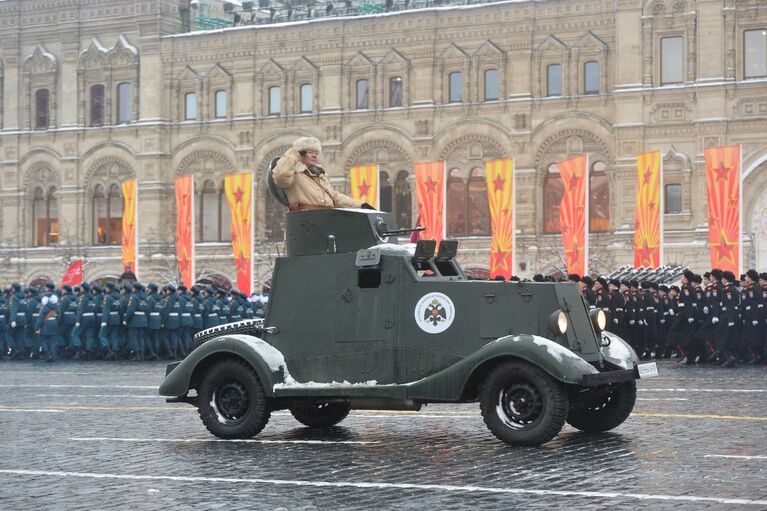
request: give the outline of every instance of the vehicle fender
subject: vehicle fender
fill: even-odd
[[[183,396],[189,391],[192,377],[196,368],[212,358],[227,354],[241,358],[253,367],[260,379],[267,397],[273,397],[273,388],[275,383],[284,383],[289,376],[282,354],[275,348],[257,337],[241,334],[232,334],[223,336],[207,341],[194,350],[166,376],[159,388],[159,394],[165,396]]]
[[[567,384],[579,384],[585,374],[598,374],[598,370],[566,347],[543,337],[532,335],[511,335],[500,338],[485,345],[471,355],[433,375],[408,385],[408,397],[414,399],[423,399],[453,401],[459,399],[469,379],[478,367],[494,358],[512,357],[526,361],[540,368],[557,380]]]
[[[605,331],[601,334],[611,342],[608,346],[601,346],[601,352],[605,361],[610,363],[623,369],[633,369],[640,361],[635,351],[625,340],[613,333]]]

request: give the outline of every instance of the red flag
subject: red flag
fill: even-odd
[[[75,262],[69,266],[69,267],[62,278],[61,286],[67,285],[74,286],[81,284],[83,280],[83,261],[84,260],[80,259]]]
[[[710,147],[705,149],[704,153],[707,172],[706,177],[709,220],[708,219],[711,266],[723,270],[729,270],[739,276],[742,258],[740,240],[741,234],[741,211],[742,207],[741,194],[741,156],[740,145],[723,147]]]
[[[660,151],[641,153],[637,158],[637,190],[635,217],[634,257],[634,268],[644,267],[657,268],[662,264],[663,224],[661,191],[662,187],[662,160]]]
[[[443,239],[445,231],[445,193],[446,177],[444,160],[435,162],[421,163],[415,163],[416,190],[419,215],[425,228],[421,235],[422,239],[436,240],[437,244]]]
[[[506,279],[510,279],[512,275],[512,261],[514,240],[513,225],[513,159],[505,159],[485,162],[488,200],[491,219],[492,235],[490,259],[490,277],[502,276]]]
[[[588,186],[588,156],[584,154],[558,162],[559,173],[563,180],[565,190],[560,205],[560,221],[567,269],[568,273],[575,273],[581,275],[588,275],[588,242],[587,221],[589,217],[587,196]]]
[[[177,261],[183,284],[189,288],[193,285],[195,272],[194,247],[195,236],[194,221],[194,194],[193,175],[177,177],[175,181],[176,204],[177,210],[176,233],[176,247]]]
[[[251,295],[253,275],[253,228],[252,173],[246,172],[227,175],[224,180],[226,197],[231,213],[231,225],[233,254],[237,271],[237,288],[248,295]]]
[[[137,179],[133,178],[121,182],[121,188],[123,199],[122,238],[122,262],[123,272],[133,272],[138,279],[138,250],[137,223],[138,217],[137,213],[138,209],[137,204]]]

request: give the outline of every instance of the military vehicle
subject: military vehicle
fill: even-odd
[[[214,436],[228,439],[253,437],[265,427],[272,411],[288,409],[297,420],[312,429],[337,425],[354,409],[418,410],[430,403],[478,403],[486,426],[499,439],[513,445],[540,445],[558,434],[565,422],[585,432],[603,432],[617,427],[630,415],[636,400],[636,379],[642,374],[658,374],[654,363],[638,365],[638,357],[626,342],[604,330],[607,319],[603,310],[590,310],[575,284],[468,280],[455,258],[458,242],[421,240],[416,244],[399,245],[395,236],[405,231],[390,231],[391,214],[363,209],[330,209],[287,213],[286,256],[276,259],[269,306],[265,319],[245,321],[201,331],[195,338],[195,348],[183,361],[170,364],[158,392],[170,401],[196,405],[203,423]]]

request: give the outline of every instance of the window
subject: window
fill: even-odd
[[[560,223],[559,216],[560,204],[564,191],[563,183],[556,164],[551,164],[547,169],[546,175],[544,179],[543,199],[544,207],[544,232],[549,233],[556,233],[560,232]]]
[[[95,235],[94,244],[116,245],[121,243],[122,228],[123,201],[120,187],[116,184],[112,184],[107,194],[103,186],[99,185],[95,188],[93,199],[93,207],[95,231]]]
[[[133,96],[132,85],[129,83],[122,83],[118,85],[117,92],[117,114],[118,124],[127,123],[131,121],[133,117],[132,107],[133,101]]]
[[[402,78],[398,76],[389,78],[389,107],[401,107],[403,104],[403,97]]]
[[[269,191],[267,187],[263,187],[264,192],[264,207],[266,208],[265,215],[264,235],[267,240],[280,242],[285,240],[285,207],[276,200]]]
[[[49,89],[39,89],[35,91],[35,129],[47,129],[49,126]]]
[[[547,96],[560,96],[562,93],[562,79],[561,64],[552,64],[547,66]]]
[[[104,103],[105,89],[104,85],[99,84],[91,86],[90,90],[90,126],[103,126],[104,122]]]
[[[661,39],[661,85],[670,84],[682,83],[684,67],[683,62],[683,37],[668,37]]]
[[[223,90],[219,90],[215,92],[215,118],[227,118],[227,92]]]
[[[356,109],[369,109],[369,94],[368,79],[362,79],[356,81]]]
[[[58,204],[55,196],[56,188],[51,188],[46,195],[41,187],[37,187],[34,193],[32,205],[33,225],[33,233],[35,246],[47,246],[58,242]]]
[[[189,92],[184,95],[185,102],[184,113],[184,120],[193,120],[197,119],[197,94],[194,92]]]
[[[309,113],[313,112],[313,86],[310,84],[302,84],[300,87],[300,113]]]
[[[498,100],[499,96],[499,84],[498,71],[495,69],[489,69],[484,72],[484,100],[487,101]]]
[[[468,182],[464,183],[460,169],[452,169],[449,174],[447,189],[447,227],[449,236],[482,236],[490,234],[490,222],[489,207],[487,197],[487,187],[484,168],[477,167],[471,170]]]
[[[279,115],[281,111],[281,92],[279,86],[273,86],[268,89],[269,96],[269,100],[268,111],[269,115]]]
[[[608,231],[610,226],[609,205],[609,180],[606,172],[607,166],[603,161],[597,161],[592,166],[589,178],[589,204],[590,232],[604,232]]]
[[[449,89],[448,93],[450,103],[462,102],[463,98],[462,89],[462,72],[454,72],[449,74]]]
[[[598,94],[600,91],[600,63],[597,61],[589,61],[584,64],[584,94]]]
[[[664,201],[666,214],[677,214],[682,212],[682,184],[670,184],[665,186],[665,194]]]
[[[746,31],[744,35],[744,77],[748,78],[767,77],[767,29],[754,30]]]
[[[227,241],[231,240],[231,215],[223,187],[219,190],[216,189],[216,185],[211,179],[204,183],[201,195],[199,214],[199,232],[201,241],[206,242]]]

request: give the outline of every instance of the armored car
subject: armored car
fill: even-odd
[[[574,284],[468,280],[456,258],[457,242],[420,240],[417,244],[399,244],[388,213],[358,209],[329,209],[288,213],[286,237],[287,255],[276,260],[268,312],[263,320],[245,321],[200,332],[195,339],[196,348],[181,362],[171,364],[158,392],[173,401],[196,405],[203,423],[212,434],[221,438],[249,438],[261,432],[273,411],[286,409],[307,427],[322,428],[340,423],[353,409],[418,410],[430,403],[477,403],[488,429],[499,439],[513,445],[539,445],[557,436],[565,422],[586,432],[602,432],[615,428],[627,419],[635,405],[639,358],[621,338],[604,331],[607,319],[603,310],[591,310]],[[657,371],[653,365],[641,368],[646,375]]]

